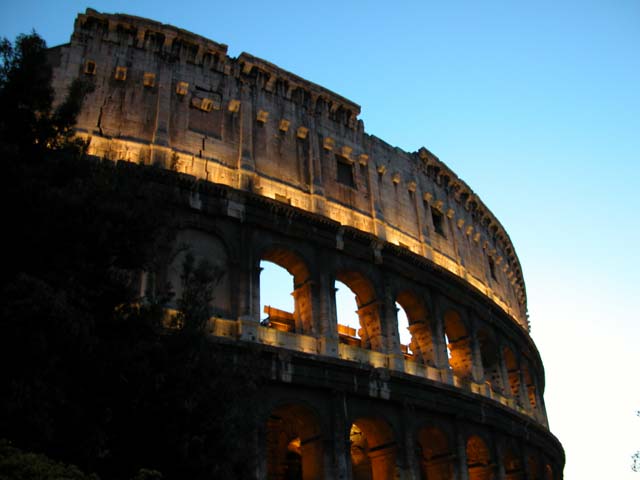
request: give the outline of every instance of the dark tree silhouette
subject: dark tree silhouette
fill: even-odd
[[[140,272],[156,272],[168,261],[180,202],[178,174],[146,167],[85,157],[83,144],[74,140],[72,126],[88,86],[74,81],[66,101],[53,110],[46,45],[35,33],[18,37],[14,46],[5,40],[0,47],[0,156],[4,170],[0,180],[0,210],[5,227],[5,254],[0,285],[0,432],[22,450],[44,454],[58,462],[73,464],[86,472],[96,472],[102,479],[143,478],[247,478],[252,467],[251,442],[260,379],[256,355],[235,346],[229,352],[204,334],[210,296],[199,292],[219,275],[205,264],[186,264],[183,277],[185,296],[179,301],[185,329],[164,329],[163,299],[140,294]]]

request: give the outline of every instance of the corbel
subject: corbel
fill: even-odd
[[[289,128],[290,124],[290,121],[286,119],[281,119],[279,123],[279,130],[282,132],[287,132]]]
[[[257,114],[256,119],[258,122],[263,123],[263,124],[267,122],[269,114],[270,113],[264,110],[259,110]]]
[[[332,151],[335,145],[335,141],[333,138],[329,137],[325,137],[323,141],[323,147],[325,150]]]
[[[297,128],[296,134],[297,138],[302,139],[306,139],[308,134],[309,130],[307,127],[301,126]]]

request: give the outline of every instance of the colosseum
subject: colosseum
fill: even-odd
[[[561,480],[564,463],[563,447],[549,430],[544,402],[544,371],[539,353],[530,337],[525,286],[519,261],[506,230],[468,185],[426,148],[409,153],[365,132],[358,104],[246,52],[234,58],[227,55],[227,46],[175,27],[130,15],[100,13],[90,9],[77,17],[70,43],[51,49],[55,89],[60,99],[73,79],[82,77],[95,84],[77,120],[77,133],[88,140],[90,155],[172,169],[189,189],[180,213],[178,241],[225,272],[213,291],[212,314],[208,327],[212,341],[252,345],[270,361],[266,415],[256,427],[256,479],[460,479]],[[294,311],[261,306],[261,263],[268,260],[290,273]],[[355,298],[359,326],[346,326],[336,306],[336,282],[346,285]],[[181,253],[160,275],[180,294]],[[398,325],[398,307],[405,311],[408,325]],[[402,329],[408,329],[410,342],[401,342]]]

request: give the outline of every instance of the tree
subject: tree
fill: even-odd
[[[48,52],[45,41],[33,31],[30,35],[19,35],[13,46],[6,38],[0,39],[0,140],[5,148],[12,147],[30,156],[41,154],[46,150],[69,150],[79,152],[86,150],[86,143],[74,137],[73,126],[86,94],[93,90],[93,84],[79,78],[72,82],[65,100],[54,110],[53,106],[54,94],[51,86],[52,70],[47,58]]]
[[[52,460],[44,455],[24,452],[14,447],[5,440],[0,440],[0,480],[57,480],[61,479],[70,480],[99,480],[97,476],[93,475],[86,475],[77,467],[73,465],[66,465]]]
[[[251,452],[238,446],[250,444],[259,389],[258,359],[249,350],[225,349],[204,334],[209,297],[197,289],[216,281],[218,274],[204,263],[184,265],[185,296],[179,301],[186,329],[164,330],[163,299],[152,295],[143,299],[139,280],[141,272],[154,272],[166,265],[173,241],[180,204],[178,175],[132,164],[86,158],[73,137],[72,126],[85,90],[75,82],[66,101],[54,111],[44,42],[33,34],[17,38],[14,48],[6,40],[1,44],[0,89],[0,157],[4,167],[0,180],[0,214],[12,233],[5,235],[5,255],[0,284],[0,431],[20,448],[99,474],[101,479],[130,478],[186,478],[246,478],[251,467]]]

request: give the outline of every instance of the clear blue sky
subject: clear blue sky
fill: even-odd
[[[563,443],[567,453],[566,479],[640,479],[630,471],[630,455],[640,447],[640,420],[633,411],[640,408],[639,350],[640,199],[640,3],[636,0],[505,2],[484,1],[416,2],[349,1],[301,2],[157,2],[94,1],[92,7],[101,11],[130,13],[169,23],[227,44],[232,57],[246,50],[359,103],[367,131],[410,152],[426,146],[459,174],[482,198],[510,233],[523,267],[528,293],[532,332],[546,366],[547,385],[546,402],[552,429]],[[88,5],[79,1],[25,1],[0,4],[0,34],[10,38],[34,28],[52,45],[68,41],[75,15]]]

